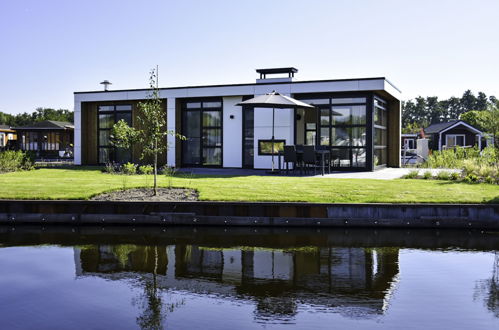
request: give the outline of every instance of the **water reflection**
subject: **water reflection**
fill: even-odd
[[[384,322],[394,315],[401,315],[394,323],[399,329],[410,315],[424,314],[426,310],[413,310],[411,303],[424,301],[425,297],[414,292],[425,282],[445,283],[447,274],[431,273],[431,263],[424,264],[434,251],[494,251],[499,245],[499,235],[479,232],[421,230],[417,231],[389,230],[314,230],[298,229],[290,230],[238,228],[234,229],[168,228],[116,228],[86,227],[76,228],[54,227],[0,227],[0,262],[2,248],[30,245],[57,245],[69,248],[76,276],[75,287],[82,283],[107,281],[131,287],[131,295],[123,294],[135,318],[135,325],[143,329],[165,329],[176,315],[184,315],[183,321],[188,328],[192,320],[186,319],[183,311],[194,318],[200,311],[191,305],[193,301],[208,297],[207,301],[223,304],[227,302],[245,307],[237,310],[251,316],[253,322],[303,324],[304,311],[315,314],[340,316],[343,322],[375,321],[363,324],[373,326]],[[470,278],[462,277],[445,291],[450,296],[462,288],[468,302],[472,293],[476,304],[485,306],[489,314],[499,319],[499,256],[496,251],[495,260],[488,277],[486,272]],[[461,255],[448,255],[445,260],[456,260],[455,265],[459,265]],[[222,315],[232,309],[224,305],[214,310]],[[466,283],[476,283],[473,293],[464,290]],[[411,313],[406,314],[392,307],[404,305]],[[319,321],[309,321],[309,325],[324,326],[328,324]],[[412,251],[416,250],[424,257],[412,257]],[[454,312],[448,319],[460,318],[460,314]],[[229,328],[223,323],[212,325],[220,328]],[[397,294],[406,282],[403,295]],[[405,255],[406,268],[400,266]],[[429,310],[443,305],[441,301]]]
[[[256,302],[255,316],[259,319],[273,319],[290,320],[297,312],[297,303],[336,309],[340,312],[351,317],[367,317],[384,313],[398,273],[398,248],[322,248],[311,246],[296,248],[261,248],[255,247],[211,248],[193,245],[159,246],[113,245],[98,245],[75,249],[76,276],[97,276],[109,279],[119,279],[127,276],[128,272],[154,274],[152,283],[146,282],[145,290],[151,306],[150,319],[159,319],[160,300],[155,293],[157,289],[173,288],[177,290],[184,290],[194,293],[220,295],[240,299],[250,299]]]
[[[484,304],[490,312],[492,312],[495,317],[499,318],[499,254],[497,251],[495,254],[494,263],[492,267],[492,274],[491,278],[479,281],[476,283],[474,300],[483,300]]]

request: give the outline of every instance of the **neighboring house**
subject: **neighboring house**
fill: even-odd
[[[50,159],[63,158],[71,158],[74,139],[74,125],[68,122],[52,121],[48,120],[29,125],[15,128],[18,138],[18,148],[25,151],[35,151],[37,158],[46,158]]]
[[[294,81],[295,68],[257,69],[260,76],[256,83],[202,86],[160,88],[159,94],[163,101],[168,128],[187,137],[185,141],[176,140],[173,136],[168,136],[169,149],[163,162],[176,167],[212,167],[269,169],[271,165],[272,110],[263,108],[243,108],[236,103],[256,96],[275,91],[315,105],[316,110],[292,109],[276,109],[275,120],[275,142],[281,145],[312,145],[330,151],[335,160],[335,170],[370,170],[385,166],[400,167],[400,91],[384,77],[377,78]],[[118,120],[123,119],[133,126],[137,125],[138,103],[145,100],[150,93],[150,89],[133,89],[129,90],[75,92],[75,164],[103,164],[109,161],[125,162],[129,160],[140,162],[140,145],[129,151],[113,148],[110,143],[110,129]],[[286,74],[287,78],[266,78],[273,74]]]
[[[449,122],[433,124],[424,129],[425,134],[430,140],[429,146],[431,150],[442,150],[458,146],[465,147],[470,147],[477,146],[481,149],[482,132],[464,121],[458,120]]]
[[[10,126],[6,125],[0,125],[0,150],[3,150],[7,148],[13,147],[13,144],[16,139],[16,133]]]
[[[415,150],[416,148],[416,142],[418,138],[419,134],[415,133],[403,133],[405,134],[401,134],[401,144],[402,150]]]

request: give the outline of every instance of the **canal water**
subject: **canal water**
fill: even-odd
[[[329,230],[240,228],[142,227],[18,227],[0,227],[0,329],[250,329],[499,329],[499,233],[471,231],[333,229]]]

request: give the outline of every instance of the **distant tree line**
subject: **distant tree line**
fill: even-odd
[[[12,127],[16,127],[28,125],[39,122],[47,120],[73,122],[74,118],[74,112],[64,109],[41,108],[41,107],[36,109],[33,113],[26,113],[26,112],[14,115],[6,113],[0,111],[0,124],[4,125],[8,125]]]
[[[452,120],[458,120],[464,114],[471,111],[485,111],[491,106],[497,106],[499,100],[494,96],[489,97],[484,93],[480,91],[476,97],[469,89],[463,93],[462,97],[451,97],[448,99],[439,100],[438,97],[434,96],[424,98],[420,96],[412,100],[406,101],[402,103],[402,123],[404,132],[415,132],[434,123],[446,122]]]

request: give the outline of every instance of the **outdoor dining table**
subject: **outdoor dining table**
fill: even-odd
[[[326,159],[327,161],[328,173],[332,172],[331,171],[330,156],[330,150],[320,149],[319,150],[315,150],[315,154],[320,155],[321,161],[321,175],[323,176],[325,173],[326,163]],[[281,172],[281,166],[282,160],[284,153],[283,151],[279,151],[278,154],[278,171]],[[298,158],[302,158],[303,154],[303,150],[301,149],[297,149],[296,151]],[[301,172],[301,167],[300,169],[300,174]]]

